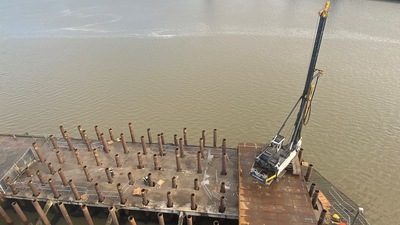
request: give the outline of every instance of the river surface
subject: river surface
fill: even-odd
[[[188,128],[189,142],[197,143],[201,130],[206,129],[209,141],[213,128],[218,128],[219,137],[225,137],[232,148],[240,141],[266,143],[273,137],[302,91],[309,62],[318,18],[317,12],[323,7],[325,1],[297,0],[251,0],[156,0],[86,1],[15,0],[0,2],[0,133],[60,135],[58,128],[61,124],[74,136],[78,136],[77,126],[81,125],[94,138],[93,126],[97,125],[104,131],[111,127],[116,132],[128,132],[127,122],[133,122],[138,135],[145,135],[148,127],[155,134],[162,132],[170,142],[175,133],[181,134],[183,126]],[[319,82],[313,105],[310,123],[304,129],[303,137],[304,157],[346,194],[365,209],[365,215],[372,224],[400,224],[400,158],[399,154],[400,124],[400,1],[353,0],[339,1],[333,0],[317,65],[326,72]]]

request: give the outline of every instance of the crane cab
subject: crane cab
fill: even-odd
[[[283,135],[277,134],[273,139],[271,142],[271,145],[276,147],[276,151],[278,152],[280,150],[285,139],[285,137],[281,136]]]

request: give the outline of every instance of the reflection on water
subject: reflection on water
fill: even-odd
[[[4,1],[0,3],[0,64],[0,133],[59,134],[58,126],[62,124],[77,137],[76,126],[80,124],[93,136],[95,124],[104,129],[112,127],[115,132],[127,132],[127,122],[133,122],[139,135],[145,135],[149,126],[155,132],[163,132],[171,142],[174,133],[180,134],[183,127],[188,127],[189,142],[195,142],[204,128],[211,139],[212,128],[218,128],[220,136],[227,138],[229,146],[235,146],[238,141],[265,142],[271,139],[301,92],[308,66],[317,19],[317,11],[324,5],[323,1],[224,1],[195,0],[191,1],[126,1],[112,2],[101,0],[96,2],[39,0],[41,1]],[[400,134],[399,74],[400,48],[399,4],[395,2],[350,0],[345,2],[333,1],[331,7],[317,68],[325,70],[314,101],[312,118],[303,136],[306,159],[310,161],[341,190],[365,208],[366,215],[373,224],[398,224],[400,190],[394,187],[399,185],[397,144]],[[379,197],[375,192],[378,185],[380,189]]]

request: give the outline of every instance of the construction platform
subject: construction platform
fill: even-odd
[[[68,142],[64,138],[46,137],[12,136],[0,136],[0,149],[5,159],[2,165],[2,182],[7,184],[7,178],[13,180],[15,189],[2,185],[2,190],[5,198],[29,200],[46,201],[50,199],[54,202],[100,207],[106,207],[113,206],[118,209],[126,209],[179,214],[183,211],[186,215],[233,219],[237,219],[238,211],[237,174],[237,149],[214,147],[202,147],[202,151],[199,155],[200,146],[188,145],[161,144],[162,149],[160,154],[159,144],[148,140],[143,146],[141,142],[125,142],[126,149],[121,138],[107,141],[106,148],[101,140],[90,140],[90,151],[84,139],[68,138],[76,150],[71,151]],[[26,168],[15,164],[18,160],[27,163]],[[30,156],[34,153],[34,160],[29,163]],[[56,191],[52,191],[49,179]],[[55,139],[56,147],[51,141]]]
[[[289,224],[306,225],[317,224],[316,216],[308,193],[308,189],[304,181],[302,176],[287,173],[281,178],[270,186],[266,186],[253,178],[249,175],[251,169],[254,162],[253,157],[261,152],[262,146],[252,143],[241,143],[238,145],[239,169],[240,173],[239,178],[239,225],[256,225],[260,224],[277,225],[291,225]]]
[[[109,132],[109,141],[96,125],[94,139],[89,139],[85,131],[78,128],[82,138],[73,138],[60,126],[62,135],[45,137],[22,135],[0,135],[0,151],[3,156],[0,160],[0,197],[6,199],[31,201],[45,225],[47,217],[34,204],[38,202],[47,202],[45,210],[49,211],[50,204],[57,203],[62,211],[64,205],[79,206],[90,225],[90,216],[87,207],[104,208],[109,211],[109,224],[119,222],[114,211],[123,210],[158,214],[160,224],[164,225],[163,214],[179,215],[173,224],[183,225],[186,217],[186,224],[192,224],[192,218],[215,218],[214,224],[228,219],[238,220],[239,225],[280,224],[329,224],[331,212],[338,213],[344,210],[341,203],[332,200],[333,186],[317,173],[314,180],[306,182],[304,176],[308,167],[303,166],[301,174],[293,175],[289,172],[269,186],[262,184],[249,175],[254,156],[260,153],[263,146],[252,143],[239,143],[238,148],[227,148],[225,138],[218,147],[215,129],[209,146],[205,143],[205,130],[200,136],[198,145],[188,145],[186,129],[183,130],[183,138],[178,138],[175,134],[172,143],[165,143],[163,134],[157,135],[157,140],[153,142],[149,128],[147,132],[147,140],[142,136],[136,141],[130,124],[130,139],[128,142],[123,134],[115,138],[111,128]],[[316,194],[311,189],[311,182],[315,182],[322,190]],[[347,199],[345,195],[339,191],[335,191],[335,199]],[[354,224],[368,224],[362,215]],[[357,217],[354,210],[351,218],[344,220],[349,222]],[[134,217],[128,217],[129,222],[133,225]],[[324,215],[320,212],[324,209],[329,210]],[[20,207],[14,200],[13,207]],[[358,205],[352,204],[353,209]]]

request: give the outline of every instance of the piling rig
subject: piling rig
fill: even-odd
[[[292,165],[299,162],[295,160],[295,158],[300,150],[302,142],[301,137],[302,128],[306,125],[310,117],[311,107],[312,100],[317,86],[319,77],[323,74],[323,71],[315,68],[326,22],[330,3],[331,2],[327,1],[324,8],[319,13],[319,22],[310,63],[303,92],[273,139],[254,159],[254,163],[250,172],[251,176],[264,184],[269,185],[274,181],[283,176],[286,171],[290,168],[295,174],[300,172],[294,168],[299,168],[300,166]],[[294,123],[294,129],[291,135],[289,142],[285,142],[285,137],[281,133],[291,115],[295,112],[296,108],[299,108],[296,119]]]

